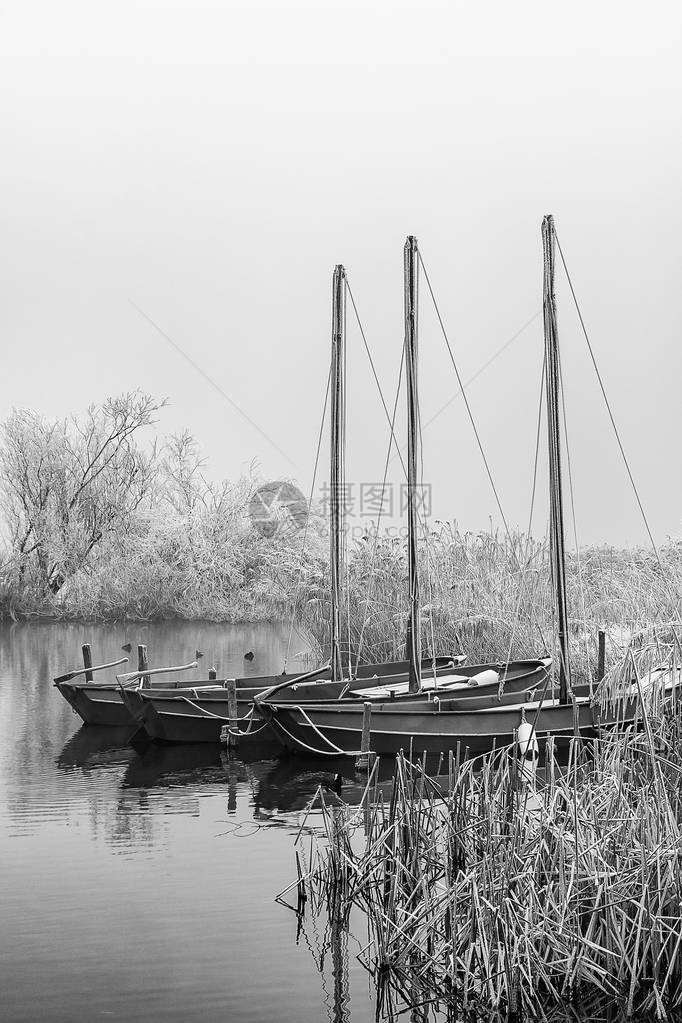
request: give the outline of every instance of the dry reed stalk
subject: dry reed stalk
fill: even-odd
[[[448,758],[447,791],[442,791],[421,764],[398,755],[390,803],[377,802],[368,818],[362,851],[356,851],[351,840],[359,825],[360,814],[332,812],[322,802],[324,841],[317,843],[305,881],[316,905],[327,904],[345,919],[352,904],[365,912],[371,937],[367,960],[405,991],[416,979],[424,997],[487,1011],[515,1008],[527,1014],[548,1011],[568,994],[596,992],[621,1002],[626,1015],[643,1010],[658,1015],[682,1007],[682,911],[680,786],[682,755],[679,702],[662,715],[663,702],[651,702],[646,730],[606,734],[589,748],[572,739],[564,765],[558,761],[555,742],[547,743],[543,776],[529,788],[508,749],[461,763],[454,753]]]
[[[423,542],[422,582],[431,602],[423,609],[425,652],[440,653],[466,651],[472,663],[536,655],[553,647],[554,621],[547,544],[518,534],[461,533],[454,524],[440,523]],[[582,616],[570,619],[571,656],[577,681],[591,683],[596,671],[598,630],[606,630],[607,668],[622,658],[630,640],[642,648],[660,636],[659,660],[673,642],[680,608],[673,595],[682,591],[682,545],[670,543],[662,555],[667,581],[662,577],[654,555],[641,550],[583,549],[579,557],[568,558],[569,606],[582,609]],[[344,613],[350,608],[350,618],[342,629],[350,638],[351,649],[365,660],[386,660],[402,658],[407,613],[405,544],[400,540],[378,539],[375,553],[373,535],[353,547],[348,567],[350,594]],[[320,651],[326,649],[329,614],[325,570],[311,567],[301,622]]]

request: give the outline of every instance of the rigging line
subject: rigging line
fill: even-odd
[[[431,644],[431,656],[434,685],[437,689],[437,681],[435,643],[435,635],[433,619],[433,563],[429,540],[428,513],[426,505],[424,505],[423,517],[424,543],[426,549],[427,565],[428,570],[427,577],[429,596],[429,620]],[[421,491],[423,496],[424,490],[423,461],[423,440],[421,419],[418,414],[419,447],[421,454]]]
[[[257,432],[295,468],[298,468],[293,461],[226,393],[218,384],[207,375],[193,359],[184,352],[182,348],[167,335],[131,298],[126,299],[173,348],[233,407]]]
[[[346,285],[353,307],[358,325],[369,360],[385,414],[391,433],[391,438],[390,443],[395,445],[397,455],[395,457],[400,457],[401,464],[406,481],[407,479],[407,471],[397,439],[395,435],[394,426],[394,421],[389,414],[381,385],[377,375],[371,353],[350,286],[346,277]],[[403,366],[404,355],[403,353],[401,364],[401,374]],[[421,510],[417,509],[417,517],[419,520]],[[420,408],[417,415],[421,416]]]
[[[555,228],[555,237],[563,266],[592,362],[623,461],[653,550],[670,597],[674,604],[676,603],[660,558],[659,552],[653,537],[643,505],[627,458],[624,449],[606,393],[605,388],[596,360],[569,272],[567,266],[559,239]]]
[[[546,367],[546,352],[543,357],[538,414],[533,478],[532,487],[531,502],[527,532],[527,536],[530,537],[531,533],[537,484],[541,427]]]
[[[346,590],[347,662],[349,678],[352,678],[351,623],[349,532],[347,519],[346,496],[346,464],[347,442],[346,430],[347,426],[347,357],[347,305],[344,301],[343,312],[344,316],[343,331],[343,357],[344,379],[343,402],[343,457],[342,461],[343,507],[343,530],[342,547],[345,564]],[[347,275],[345,275],[344,282],[347,290]]]
[[[422,508],[417,507],[417,521],[423,532],[423,538],[426,554],[428,571],[427,576],[429,595],[429,618],[431,645],[431,654],[434,683],[436,683],[435,638],[433,619],[433,563],[429,540],[428,508],[423,499],[425,490],[424,477],[424,459],[423,432],[421,418],[421,406],[417,405],[417,427],[418,435],[417,458],[420,492],[422,496]],[[419,579],[419,562],[417,568],[417,575]],[[421,623],[418,621],[418,627],[421,632]]]
[[[510,338],[502,345],[484,365],[480,367],[458,391],[438,410],[427,420],[423,427],[424,430],[436,420],[459,396],[464,394],[464,392],[524,331],[542,315],[542,309],[540,309]]]
[[[316,480],[329,396],[330,391],[332,367],[330,362],[323,409],[317,443],[316,454],[305,525],[302,541],[297,576],[297,580],[289,632],[285,656],[283,673],[285,673],[289,655],[295,620],[302,575],[303,560],[305,553],[311,515],[312,503]]]
[[[379,509],[373,544],[369,578],[365,603],[365,610],[359,638],[356,665],[356,676],[360,660],[363,640],[369,614],[369,605],[375,574],[375,567],[380,524],[383,514],[385,490],[389,464],[391,448],[394,441],[394,427],[402,380],[405,354],[403,345],[401,352],[401,360],[392,417],[389,421],[390,431],[388,446],[385,462]]]
[[[385,399],[365,333],[350,284],[346,276],[345,282],[346,288],[352,304],[356,319],[362,338],[389,427],[390,433],[389,444],[382,488],[382,498],[380,504],[380,512],[375,535],[375,545],[372,564],[374,564],[374,555],[376,551],[376,542],[378,534],[379,523],[383,508],[383,497],[390,458],[391,447],[394,443],[396,450],[396,455],[400,460],[404,475],[407,480],[407,471],[395,433],[395,419],[397,403],[404,363],[404,344],[402,348],[402,352],[398,385],[396,396],[396,404],[392,418],[389,414]],[[421,519],[421,512],[417,508],[417,520],[426,528]],[[511,343],[525,328],[526,324],[507,344]],[[361,639],[364,634],[366,622],[366,617],[361,632]],[[422,410],[417,410],[420,418]],[[422,470],[423,468],[423,448],[422,450]],[[357,662],[359,665],[359,653]],[[538,313],[533,319],[537,318]],[[421,423],[419,429],[421,430]]]
[[[558,343],[555,332],[556,323],[551,312],[551,327],[548,337],[546,325],[545,349],[548,355],[546,375],[549,460],[550,520],[550,570],[554,588],[554,611],[553,620],[556,631],[553,649],[555,649],[558,641],[560,657],[560,680],[564,677],[570,694],[570,650],[568,639],[568,622],[565,614],[566,608],[565,540],[563,524],[563,514],[558,513],[563,509],[562,466],[559,450],[560,440],[559,359]],[[554,302],[550,284],[550,303],[553,311]],[[556,363],[552,374],[552,356]]]
[[[396,451],[396,457],[400,458],[401,463],[405,477],[407,479],[407,470],[402,455],[400,447],[394,433],[392,421],[387,408],[383,393],[366,337],[359,315],[353,294],[347,278],[346,279],[346,287],[352,304],[356,319],[368,357],[374,378],[376,383],[387,420],[391,429],[391,439],[389,443],[389,455],[390,453],[390,445],[395,443]],[[401,361],[401,374],[403,364]]]
[[[483,461],[499,512],[507,535],[511,543],[511,535],[507,521],[503,511],[499,497],[485,453],[462,382],[440,312],[420,250],[419,259],[434,306],[453,367],[460,387],[467,411]],[[515,554],[513,554],[519,569],[521,569]]]
[[[546,354],[544,352],[541,376],[536,433],[534,462],[528,525],[526,536],[526,545],[530,540],[536,493],[538,470],[540,441],[546,366]],[[528,572],[528,560],[526,556],[524,569],[520,574],[516,609],[513,627],[510,634],[507,658],[507,664],[511,658],[516,631],[519,627],[521,605]]]
[[[566,454],[567,471],[569,486],[569,492],[576,556],[578,583],[583,620],[583,628],[588,681],[591,690],[591,677],[589,667],[590,658],[589,647],[585,625],[587,620],[580,551],[578,540],[575,510],[571,457],[568,438],[564,383],[561,361],[561,353],[558,349],[559,385],[559,395],[561,406]]]
[[[530,540],[532,527],[532,522],[537,491],[537,482],[539,459],[539,452],[542,421],[542,414],[544,405],[543,400],[543,394],[545,386],[546,362],[546,352],[543,347],[543,365],[542,369],[538,415],[535,456],[531,501],[528,524],[527,536]],[[553,649],[547,642],[541,626],[536,621],[536,628],[538,629],[546,651]],[[545,530],[545,549],[547,541],[547,533]]]

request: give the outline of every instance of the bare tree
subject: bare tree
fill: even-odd
[[[205,501],[209,486],[202,473],[206,459],[201,455],[198,443],[188,429],[167,438],[162,447],[161,471],[164,484],[159,498],[170,505],[173,511],[183,516],[192,515]]]
[[[82,420],[75,417],[50,422],[31,410],[15,410],[0,428],[0,497],[12,553],[11,566],[18,588],[39,597],[58,593],[71,574],[83,567],[94,549],[108,532],[124,527],[152,487],[155,471],[155,451],[145,452],[136,444],[135,433],[152,422],[162,404],[137,390],[90,407]]]

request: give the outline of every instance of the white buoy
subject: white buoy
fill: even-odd
[[[525,720],[525,715],[517,731],[517,754],[519,761],[520,771],[523,778],[530,782],[534,782],[539,756],[539,747],[533,726]]]

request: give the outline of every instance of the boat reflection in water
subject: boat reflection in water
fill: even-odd
[[[348,759],[301,759],[281,753],[273,757],[272,743],[245,742],[237,753],[228,753],[224,747],[203,743],[176,745],[161,745],[149,742],[132,747],[129,743],[130,728],[94,729],[82,726],[64,745],[55,762],[59,770],[80,770],[87,774],[120,768],[119,789],[192,788],[195,793],[214,793],[224,786],[234,789],[234,805],[238,793],[242,801],[241,812],[248,807],[256,819],[275,814],[298,814],[305,810],[320,788],[327,804],[359,805],[366,790],[367,778],[366,773],[354,771]],[[377,782],[372,791],[386,800],[392,790],[393,758],[382,758],[375,773]]]
[[[93,729],[82,725],[65,744],[56,761],[57,767],[61,769],[77,768],[85,770],[124,765],[128,763],[135,755],[135,751],[129,744],[131,730],[129,726],[122,727]]]

